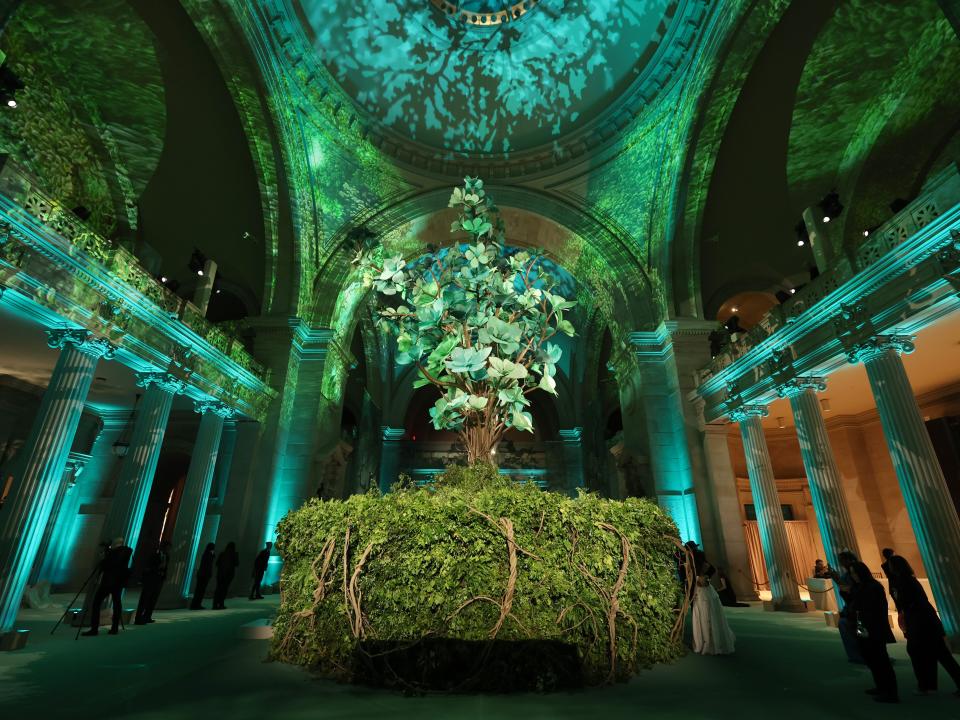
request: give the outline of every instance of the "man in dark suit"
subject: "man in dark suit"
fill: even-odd
[[[167,574],[170,541],[162,541],[148,559],[143,573],[141,594],[136,613],[135,624],[142,625],[154,622],[152,614],[157,602]]]
[[[254,561],[252,576],[252,584],[249,599],[251,600],[263,598],[260,588],[268,565],[272,544],[273,543],[267,542],[264,549],[259,552]]]
[[[125,545],[124,538],[118,537],[113,542],[101,561],[99,569],[101,573],[100,582],[93,601],[91,628],[82,634],[86,636],[94,636],[98,635],[100,621],[100,614],[102,603],[109,596],[112,600],[113,606],[112,627],[108,634],[117,634],[120,622],[122,609],[122,593],[130,572],[129,564],[133,549]]]

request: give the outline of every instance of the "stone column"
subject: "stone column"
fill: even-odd
[[[402,438],[405,432],[404,428],[397,428],[382,426],[382,445],[379,475],[379,486],[382,493],[387,493],[398,478]]]
[[[953,645],[960,644],[960,521],[900,356],[902,352],[912,352],[914,348],[911,336],[875,336],[855,346],[847,355],[851,361],[864,363],[878,410],[883,430],[923,561],[944,627]]]
[[[23,590],[31,570],[63,476],[69,454],[98,361],[102,357],[111,358],[116,348],[104,339],[94,338],[91,332],[82,329],[48,330],[48,346],[61,351],[25,447],[25,458],[19,467],[10,496],[4,508],[0,536],[0,648],[12,641],[2,636],[12,634]]]
[[[758,405],[745,405],[730,412],[731,419],[739,423],[742,437],[765,563],[770,584],[774,609],[798,612],[805,612],[805,607],[800,599],[797,579],[793,577],[791,555],[770,457],[760,419],[768,414],[767,407]]]
[[[114,496],[101,533],[102,539],[107,540],[117,537],[123,537],[129,547],[136,551],[141,527],[150,494],[174,396],[184,388],[183,382],[166,372],[137,372],[137,385],[146,389],[143,398],[139,405],[132,433],[129,450],[122,462]]]
[[[579,427],[559,430],[559,435],[563,443],[563,451],[568,493],[575,498],[578,488],[584,487],[584,474],[582,444],[583,429]]]
[[[59,485],[46,527],[35,558],[34,566],[28,581],[29,586],[45,580],[53,583],[52,573],[56,571],[55,555],[59,554],[58,543],[53,542],[58,527],[62,528],[69,523],[72,518],[61,517],[65,500],[67,496],[74,487],[90,456],[71,452],[68,457],[62,482]]]
[[[721,563],[736,592],[738,598],[742,600],[758,600],[758,595],[752,578],[736,480],[730,457],[727,424],[706,424],[704,428],[704,454],[714,507],[714,523],[720,536],[721,545],[716,552],[718,556],[715,563]]]
[[[825,380],[817,377],[806,377],[792,380],[777,388],[779,396],[789,398],[796,426],[804,467],[806,471],[813,508],[827,560],[834,567],[839,567],[837,557],[839,552],[846,549],[852,551],[859,557],[859,550],[853,524],[842,485],[842,480],[832,449],[816,393],[826,388]],[[838,606],[842,606],[839,590],[835,585]]]
[[[225,418],[232,416],[233,411],[220,401],[197,401],[194,409],[202,415],[175,522],[166,584],[162,592],[160,603],[161,607],[182,607],[185,599],[189,596],[194,565],[197,553]]]

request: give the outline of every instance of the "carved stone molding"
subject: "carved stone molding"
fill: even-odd
[[[869,338],[850,348],[847,352],[848,361],[853,364],[860,362],[867,362],[891,349],[900,354],[910,354],[915,350],[914,337],[909,335],[877,335]]]
[[[769,411],[766,405],[751,404],[749,405],[742,405],[727,412],[732,422],[740,422],[751,417],[759,417],[761,418],[769,416]]]
[[[50,329],[46,331],[48,339],[47,344],[52,349],[62,349],[68,344],[74,346],[83,353],[97,357],[101,357],[108,360],[113,358],[118,348],[106,339],[97,337],[88,329]]]
[[[808,389],[812,389],[816,392],[822,392],[826,390],[826,379],[822,377],[809,376],[793,378],[776,387],[777,395],[782,398],[787,398],[799,394]]]

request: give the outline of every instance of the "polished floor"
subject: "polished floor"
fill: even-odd
[[[274,598],[256,602],[236,598],[225,612],[159,612],[157,624],[131,628],[116,636],[74,639],[75,632],[67,626],[50,635],[58,610],[24,611],[21,624],[33,630],[27,649],[0,655],[0,717],[4,720],[79,719],[167,720],[193,718],[243,720],[295,719],[516,718],[531,720],[562,718],[642,719],[681,718],[692,720],[747,718],[816,720],[820,718],[929,718],[960,720],[960,699],[953,696],[950,681],[941,671],[941,692],[935,697],[915,697],[913,679],[902,641],[893,648],[903,701],[899,706],[878,706],[862,693],[870,684],[867,669],[845,662],[836,632],[825,627],[817,614],[801,616],[764,613],[757,607],[727,610],[738,639],[738,653],[732,657],[702,657],[690,654],[677,662],[646,671],[627,684],[580,692],[551,695],[408,697],[317,680],[298,668],[266,662],[267,641],[244,639],[245,627],[271,615],[275,608]]]

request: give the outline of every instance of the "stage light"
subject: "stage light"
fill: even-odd
[[[161,283],[165,284],[168,282],[168,278],[165,276],[161,276],[160,279]]]
[[[735,313],[739,312],[739,308],[736,306],[735,306],[731,308],[731,310],[734,314]]]
[[[17,103],[15,99],[11,98],[6,102],[7,106],[11,108],[15,108],[17,107]]]
[[[801,239],[800,238],[797,242],[797,246],[800,247],[804,247],[805,245],[805,241]]]
[[[864,237],[868,237],[870,233],[870,231],[868,230],[864,230],[862,234],[863,234]]]
[[[203,270],[202,269],[198,269],[196,272],[197,272],[197,275],[202,277],[204,274]]]
[[[791,295],[796,293],[796,288],[791,288],[789,292],[790,292]]]
[[[825,223],[829,223],[831,219],[830,216],[824,216],[823,218],[823,222]]]

